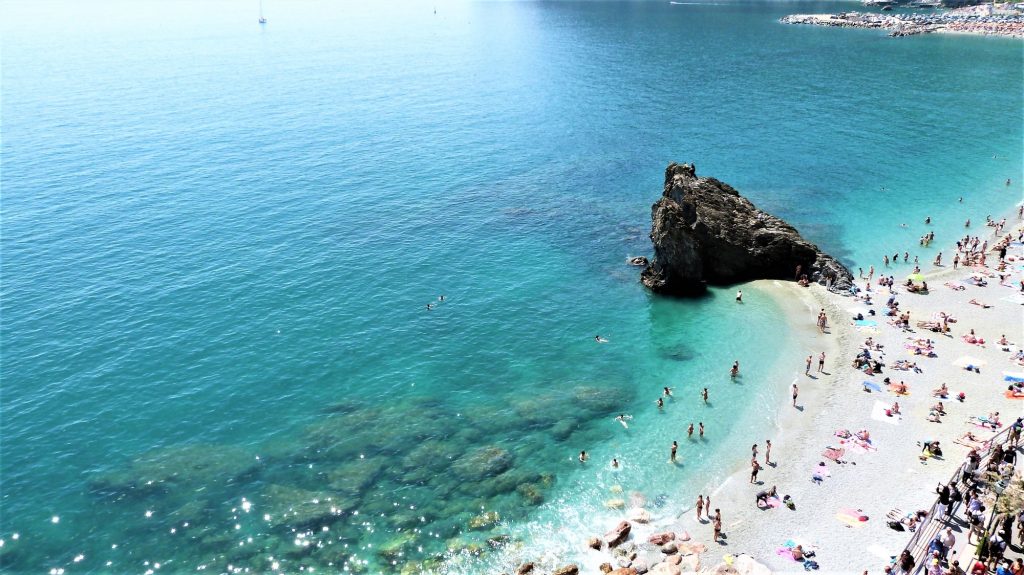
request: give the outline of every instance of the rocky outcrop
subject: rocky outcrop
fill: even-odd
[[[760,279],[797,279],[805,274],[809,281],[825,284],[829,281],[838,289],[849,289],[853,279],[848,269],[799,235],[795,228],[778,218],[759,210],[730,186],[716,179],[696,176],[694,165],[672,163],[666,170],[663,197],[653,205],[651,238],[654,246],[654,258],[641,274],[642,283],[655,292],[678,295],[692,295],[702,292],[707,284],[720,285]]]

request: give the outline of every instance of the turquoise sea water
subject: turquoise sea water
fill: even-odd
[[[376,572],[436,558],[447,549],[493,551],[509,533],[533,552],[547,548],[569,559],[580,538],[569,531],[604,515],[611,484],[646,493],[653,506],[677,506],[724,476],[771,419],[794,350],[776,306],[751,289],[741,309],[726,288],[694,302],[653,298],[640,287],[626,256],[649,253],[649,206],[658,198],[665,164],[682,160],[731,184],[852,266],[881,266],[881,254],[909,250],[926,261],[953,237],[939,237],[931,250],[914,249],[928,214],[939,226],[1002,211],[1020,198],[1022,163],[1022,52],[1019,40],[929,36],[893,40],[875,32],[778,25],[784,13],[838,10],[834,3],[497,2],[359,4],[316,0],[266,4],[267,26],[258,26],[255,2],[3,1],[2,131],[0,489],[0,567],[11,572],[221,572],[344,568]],[[708,440],[687,442],[683,429],[689,422],[705,421]],[[659,415],[653,403],[665,384],[679,397]],[[682,466],[664,466],[671,440],[680,439]],[[468,531],[469,521],[493,510],[502,520]],[[741,358],[745,377],[736,385],[725,374]],[[635,415],[629,432],[611,420],[620,411]],[[484,572],[478,564],[459,561],[453,571]],[[701,406],[696,393],[711,386],[711,406]],[[581,448],[593,454],[587,467],[573,460]],[[619,473],[606,468],[612,456],[624,462]]]

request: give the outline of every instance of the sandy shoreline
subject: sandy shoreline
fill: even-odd
[[[762,469],[758,478],[764,485],[749,484],[749,463],[738,464],[741,469],[719,488],[713,506],[722,508],[726,544],[710,544],[702,564],[715,565],[725,554],[749,554],[775,571],[804,571],[803,566],[779,552],[790,539],[816,548],[821,570],[829,572],[877,571],[902,549],[913,534],[889,530],[884,519],[888,511],[927,509],[935,498],[934,486],[947,480],[966,455],[968,448],[953,441],[968,430],[983,438],[994,434],[967,422],[967,418],[999,411],[1005,424],[1024,414],[1024,401],[1005,399],[1002,371],[1024,371],[1008,360],[1009,354],[996,345],[975,346],[960,339],[971,329],[993,344],[1003,334],[1017,346],[1024,342],[1021,304],[1008,301],[1020,288],[1002,286],[990,277],[988,287],[967,286],[961,292],[943,284],[968,276],[972,271],[948,267],[949,250],[946,267],[922,266],[931,292],[924,296],[895,288],[901,309],[911,312],[912,333],[891,326],[881,314],[889,291],[874,285],[877,327],[854,327],[851,309],[867,307],[859,301],[827,292],[818,285],[805,290],[791,283],[763,282],[785,311],[793,333],[815,358],[812,374],[817,370],[817,353],[827,352],[826,375],[816,380],[803,375],[803,358],[792,358],[800,389],[797,411],[785,400],[780,409],[781,430],[772,434],[772,461],[779,465]],[[845,464],[837,464],[821,456],[826,445],[839,445],[836,429],[869,430],[875,451],[844,454]],[[869,335],[884,345],[885,372],[870,378],[850,365]],[[754,505],[755,493],[773,486],[796,501],[796,509],[759,509]],[[947,415],[937,424],[926,420],[930,408],[937,400],[930,392],[945,381],[953,394],[965,392],[966,401],[944,400]],[[917,321],[930,319],[941,310],[959,318],[948,337],[915,327]],[[912,356],[903,348],[908,337],[933,339],[937,357]],[[945,447],[945,458],[919,461],[919,441],[939,439]],[[951,365],[954,360],[966,354],[988,362],[979,375]],[[854,528],[836,518],[840,509],[859,509],[870,519]],[[898,399],[903,417],[873,419],[877,401],[888,407]],[[818,308],[827,309],[832,333],[820,336],[813,323]],[[883,377],[906,382],[911,395],[898,397],[884,388]],[[686,525],[702,540],[710,540],[710,524],[699,525],[689,511]],[[1015,272],[1010,281],[1019,281],[1023,251],[1019,244],[1010,250]],[[916,361],[922,372],[892,370],[889,366],[898,359]],[[811,480],[812,470],[822,460],[831,474],[819,484]],[[967,229],[994,244],[991,227]],[[861,381],[874,380],[884,390],[866,394]],[[902,265],[891,270],[898,283],[904,279],[909,269]],[[1020,228],[1016,213],[1007,218],[1010,231]],[[973,297],[993,307],[986,309],[968,303]],[[763,464],[764,437],[750,439],[759,444]],[[988,265],[993,268],[997,257],[989,253]],[[748,454],[737,454],[738,461],[749,460]]]

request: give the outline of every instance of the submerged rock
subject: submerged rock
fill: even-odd
[[[515,457],[509,452],[497,446],[488,446],[473,451],[459,458],[452,466],[452,470],[460,477],[467,480],[479,481],[487,477],[498,475],[511,468]]]
[[[163,448],[143,454],[134,460],[128,467],[94,477],[89,484],[97,492],[117,495],[126,494],[150,494],[233,482],[256,472],[260,464],[253,453],[241,448],[231,446],[202,444]]]
[[[310,491],[298,488],[280,485],[271,485],[265,490],[261,503],[265,512],[269,516],[268,524],[275,527],[285,526],[304,527],[323,525],[334,522],[345,512],[355,508],[353,504],[345,500],[335,493]]]
[[[495,511],[489,511],[476,516],[470,519],[468,523],[469,530],[481,530],[492,526],[500,520],[500,514]]]
[[[843,265],[800,236],[797,230],[782,220],[760,210],[730,186],[713,178],[697,177],[693,165],[671,163],[666,170],[663,197],[652,206],[652,239],[655,256],[641,274],[642,283],[655,292],[682,295],[701,293],[707,284],[727,284],[760,279],[795,279],[797,267],[812,281],[824,283],[828,277],[838,289],[848,289],[853,277]]]

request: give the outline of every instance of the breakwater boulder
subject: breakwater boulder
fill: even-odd
[[[676,295],[692,295],[702,292],[708,284],[722,285],[758,279],[797,279],[797,270],[811,281],[831,285],[838,289],[848,289],[852,284],[852,275],[846,267],[800,236],[797,230],[782,220],[760,210],[730,186],[714,178],[696,176],[694,165],[671,163],[666,170],[663,196],[652,206],[652,228],[651,235],[655,256],[641,274],[641,280],[651,291]]]

